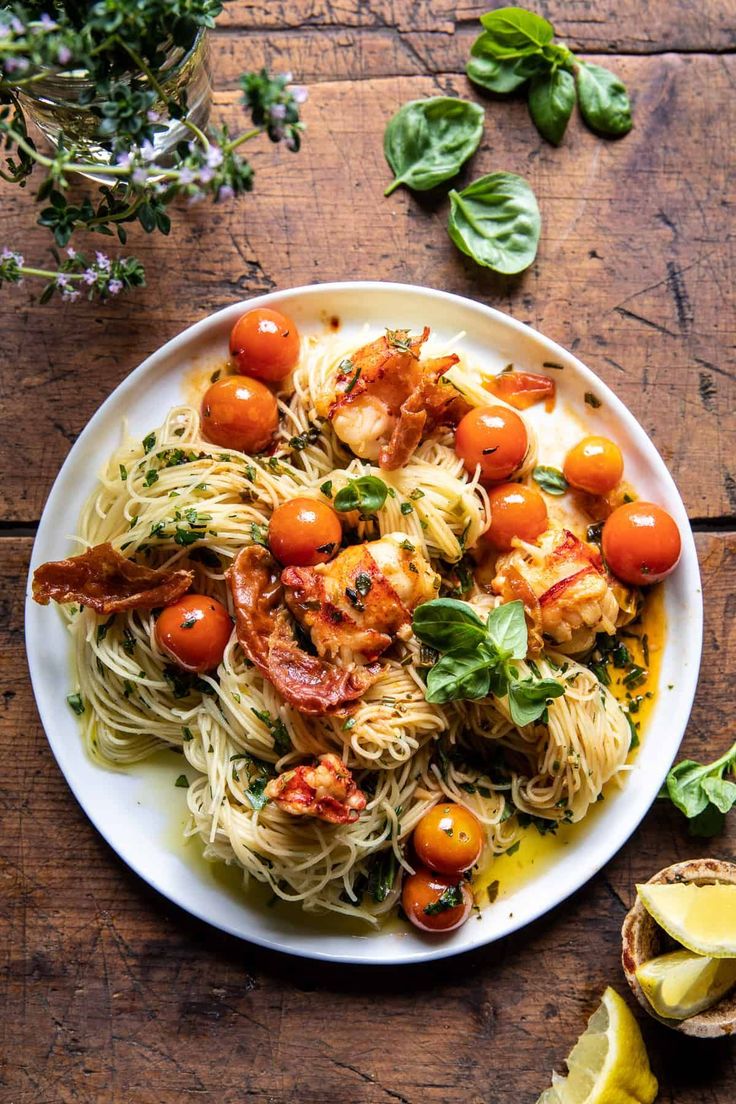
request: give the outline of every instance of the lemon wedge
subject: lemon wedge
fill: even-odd
[[[565,1078],[553,1073],[551,1086],[539,1098],[536,1104],[654,1104],[659,1085],[652,1073],[639,1027],[633,1015],[620,995],[610,987],[604,991],[601,1003],[590,1019],[588,1025],[566,1060],[569,1076]]]
[[[722,998],[736,982],[736,959],[717,959],[702,956],[683,950],[662,955],[643,964],[636,971],[636,977],[647,999],[657,1013],[662,1017],[679,1020],[686,1019],[710,1007]]]
[[[675,940],[687,949],[701,955],[716,958],[736,958],[736,884],[716,884],[700,885],[691,882],[685,883],[636,885],[640,901],[656,922]]]

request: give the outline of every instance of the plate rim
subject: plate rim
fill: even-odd
[[[527,926],[565,902],[611,861],[636,831],[651,808],[685,734],[697,689],[702,653],[703,621],[702,586],[694,537],[676,483],[652,439],[618,395],[572,352],[534,328],[501,310],[467,296],[410,283],[393,281],[351,280],[309,284],[245,297],[202,317],[167,340],[127,374],[96,409],[65,458],[48,493],[32,548],[27,581],[24,624],[27,660],[36,708],[47,740],[59,768],[82,811],[113,852],[151,888],[195,918],[234,937],[274,951],[312,960],[358,965],[387,966],[409,965],[472,953]],[[687,663],[678,690],[681,736],[665,769],[656,773],[649,787],[653,794],[632,819],[625,819],[626,828],[612,833],[612,840],[589,860],[580,864],[580,871],[549,898],[506,926],[502,933],[492,932],[459,946],[451,942],[418,944],[408,953],[385,955],[333,951],[310,945],[299,947],[287,942],[277,932],[272,938],[260,932],[244,933],[233,925],[212,916],[171,887],[164,888],[154,874],[144,870],[134,854],[126,853],[110,839],[103,819],[89,809],[78,779],[68,775],[62,763],[61,739],[53,736],[53,719],[43,705],[43,678],[36,642],[38,605],[32,600],[30,584],[57,491],[69,466],[73,466],[111,407],[117,404],[140,380],[172,354],[182,351],[211,327],[258,305],[271,306],[290,299],[345,292],[389,292],[417,294],[480,312],[500,326],[546,347],[553,355],[570,364],[578,378],[605,390],[606,403],[635,439],[643,439],[659,460],[658,473],[679,505],[679,521],[683,544],[682,561],[697,599],[687,638]],[[371,933],[364,940],[344,932],[338,937],[370,947]]]

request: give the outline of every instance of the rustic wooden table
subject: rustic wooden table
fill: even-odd
[[[258,0],[231,4],[213,39],[217,118],[239,119],[237,73],[263,63],[290,70],[310,87],[307,140],[299,157],[268,149],[256,155],[257,192],[239,203],[181,211],[171,239],[134,239],[148,270],[149,289],[107,306],[34,305],[26,288],[3,292],[2,471],[0,479],[1,681],[0,915],[4,979],[2,1099],[10,1104],[164,1102],[186,1100],[435,1104],[532,1102],[572,1044],[606,984],[626,989],[619,965],[619,930],[636,882],[672,861],[709,852],[734,858],[736,816],[725,836],[705,845],[689,838],[682,818],[669,807],[655,807],[624,850],[572,900],[511,939],[457,960],[402,970],[332,968],[273,955],[219,934],[167,904],[126,869],[81,814],[54,762],[35,713],[23,654],[23,604],[32,538],[48,489],[73,440],[102,400],[144,356],[196,319],[241,297],[276,288],[334,279],[381,278],[448,288],[502,308],[575,350],[635,411],[674,472],[695,528],[703,576],[706,618],[703,676],[682,750],[693,757],[712,757],[732,741],[736,511],[734,316],[733,184],[734,3],[679,0],[573,0],[538,4],[574,49],[616,68],[633,92],[636,128],[620,143],[598,141],[575,120],[560,150],[540,141],[521,102],[488,103],[485,138],[470,173],[510,169],[528,176],[540,199],[545,226],[537,262],[522,278],[506,281],[482,271],[456,253],[445,234],[446,200],[381,195],[389,178],[381,150],[384,121],[407,99],[441,93],[475,97],[462,72],[484,3],[441,0]],[[643,1027],[664,1102],[730,1104],[734,1098],[734,1044],[688,1042],[647,1020]],[[47,245],[28,195],[0,188],[0,239],[41,260]]]

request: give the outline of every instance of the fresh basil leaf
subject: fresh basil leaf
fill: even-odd
[[[541,219],[535,195],[527,182],[520,175],[504,172],[498,172],[479,178],[459,193],[452,189],[449,194],[451,206],[448,224],[448,232],[455,245],[479,264],[506,275],[516,274],[529,267],[536,257],[541,227]]]
[[[522,659],[526,657],[528,640],[528,635],[523,602],[516,600],[499,606],[489,613],[487,621],[487,630],[489,638],[498,651],[502,659]]]
[[[479,647],[472,655],[461,654],[444,656],[429,670],[425,697],[429,703],[443,703],[451,700],[462,699],[474,700],[487,696],[489,689],[489,667],[493,661]]]
[[[481,16],[480,22],[491,37],[493,50],[496,57],[517,57],[536,52],[552,41],[554,34],[554,28],[545,18],[521,8],[512,6],[494,10]]]
[[[357,509],[362,515],[367,516],[375,513],[383,507],[388,494],[388,488],[384,481],[377,477],[368,475],[349,480],[348,484],[335,495],[333,502],[335,509],[341,512],[346,512]]]
[[[720,778],[709,777],[704,780],[701,788],[712,804],[716,806],[722,814],[726,814],[736,803],[736,783]]]
[[[466,72],[470,80],[491,92],[502,95],[511,93],[519,88],[530,78],[540,72],[544,72],[549,67],[543,57],[535,55],[530,55],[517,58],[499,58],[493,55],[492,50],[493,37],[487,32],[483,32],[475,41],[471,49],[471,56],[466,67]]]
[[[622,136],[629,132],[632,126],[631,108],[626,88],[622,81],[614,74],[603,67],[589,63],[577,62],[576,73],[577,92],[581,114],[586,124],[597,133],[613,137]]]
[[[482,621],[467,603],[449,598],[442,598],[423,603],[415,609],[412,624],[415,635],[423,642],[441,652],[452,652],[459,649],[473,650],[486,636],[486,630]]]
[[[531,678],[520,681],[513,681],[509,684],[508,693],[509,712],[513,723],[520,726],[528,725],[539,719],[545,711],[549,700],[563,695],[565,691],[561,683],[552,679],[537,680]]]
[[[565,494],[569,486],[563,474],[560,470],[553,467],[539,465],[533,469],[532,477],[545,492],[551,495],[558,496]]]
[[[537,77],[532,81],[529,91],[528,104],[531,117],[537,129],[546,140],[555,145],[560,145],[576,101],[575,82],[570,73],[563,69],[558,69],[549,74]]]
[[[448,97],[436,97],[428,99],[412,101],[403,105],[388,123],[384,136],[384,154],[396,177],[383,194],[388,195],[402,184],[418,191],[425,191],[456,175],[463,164],[477,149],[483,133],[484,110],[481,106],[461,99]]]
[[[701,786],[708,773],[708,767],[691,760],[683,760],[674,766],[668,774],[666,784],[666,792],[673,804],[688,818],[693,818],[703,812],[709,803],[709,798]]]

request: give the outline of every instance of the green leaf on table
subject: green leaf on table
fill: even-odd
[[[541,218],[535,195],[528,183],[520,176],[506,172],[497,172],[480,178],[459,193],[453,190],[449,193],[451,206],[448,224],[448,232],[455,245],[479,264],[506,275],[517,274],[530,266],[536,257],[541,227]]]
[[[510,682],[508,692],[509,713],[514,724],[524,726],[540,719],[546,710],[549,700],[560,696],[565,693],[563,685],[555,680],[548,679],[537,680],[530,678],[521,681],[517,680]]]
[[[494,10],[481,16],[480,21],[484,28],[489,34],[491,40],[487,49],[494,52],[497,58],[513,58],[540,51],[543,47],[551,42],[554,36],[554,28],[547,20],[537,14],[515,6],[511,6]]]
[[[483,32],[475,41],[471,49],[471,56],[466,66],[466,72],[470,80],[489,91],[501,95],[508,94],[518,89],[528,80],[540,72],[544,72],[550,67],[543,57],[536,55],[529,55],[516,58],[497,58],[492,51],[493,37],[487,32]]]
[[[601,66],[579,61],[575,73],[580,111],[584,121],[594,132],[607,136],[616,137],[625,135],[632,127],[631,107],[626,88],[622,81],[613,73]]]
[[[441,652],[451,652],[459,648],[471,649],[486,638],[486,628],[482,621],[467,603],[452,598],[442,598],[421,604],[415,611],[413,618],[413,631],[421,641]]]
[[[477,150],[483,131],[484,111],[481,106],[458,98],[435,97],[429,99],[412,101],[403,105],[388,123],[384,136],[384,154],[396,178],[385,191],[386,196],[402,184],[418,191],[428,190],[456,175],[466,160]]]
[[[684,760],[676,764],[669,772],[660,797],[668,798],[689,819],[689,829],[692,836],[711,837],[720,833],[723,829],[726,815],[736,804],[736,783],[726,776],[736,774],[736,742],[724,755],[710,764],[700,764],[692,760]]]
[[[549,74],[536,77],[530,85],[528,103],[531,118],[540,134],[552,144],[559,145],[563,137],[576,101],[575,82],[571,74],[563,69],[557,69]]]

